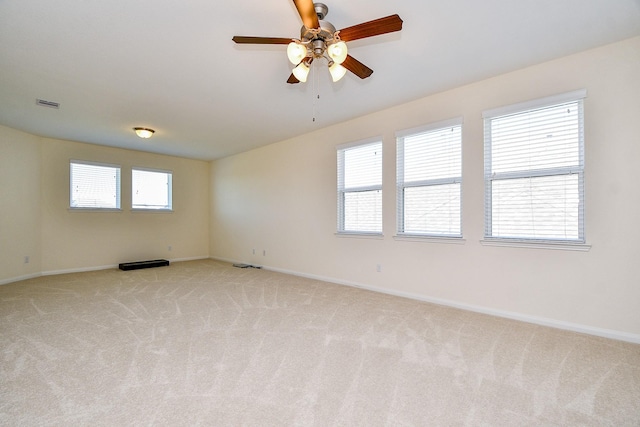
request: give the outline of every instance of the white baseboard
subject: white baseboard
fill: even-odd
[[[45,276],[86,272],[97,271],[111,269],[116,269],[120,266],[117,264],[112,265],[107,265],[77,268],[56,270],[44,271],[29,275],[11,278],[0,280],[0,285],[3,285],[24,280]],[[169,259],[170,263],[179,262],[201,260],[211,258],[208,256],[198,256],[196,257],[192,257]]]
[[[197,257],[178,258],[172,259],[168,259],[171,263],[176,262],[180,262],[193,261],[209,259],[211,258],[208,256],[199,256]]]
[[[460,309],[539,325],[564,330],[633,343],[640,344],[640,335],[567,322],[558,320],[522,314],[515,312],[493,309],[487,307],[479,306],[443,299],[430,297],[423,295],[381,288],[334,278],[303,273],[291,270],[263,266],[264,269],[276,272],[353,287],[364,289],[372,291],[426,302]],[[235,263],[236,261],[220,258],[211,257],[214,259],[225,262]]]
[[[42,272],[42,276],[50,276],[55,275],[76,273],[96,271],[111,269],[118,268],[118,264],[114,265],[109,265],[99,266],[87,267],[68,269],[57,270],[45,271]]]
[[[42,274],[40,273],[36,273],[32,274],[21,276],[10,278],[0,280],[0,286],[3,285],[9,284],[15,282],[32,279],[35,278],[42,276]]]
[[[43,276],[63,274],[96,271],[110,269],[115,269],[119,268],[119,263],[114,265],[109,265],[89,267],[61,270],[57,270],[42,272]],[[178,258],[172,259],[168,259],[169,263],[179,262],[199,260],[206,259],[210,258],[207,256],[200,256],[196,257]]]

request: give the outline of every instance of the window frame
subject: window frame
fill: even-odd
[[[575,91],[484,111],[482,115],[484,126],[484,174],[485,202],[484,237],[481,243],[485,245],[500,246],[532,247],[552,249],[587,250],[591,247],[586,245],[585,226],[585,201],[584,180],[585,158],[584,151],[585,147],[584,128],[584,100],[587,95],[586,90]],[[571,176],[577,174],[578,186],[578,214],[577,218],[578,234],[577,239],[570,239],[546,237],[508,236],[493,236],[493,183],[497,181],[502,182],[506,180],[547,177]],[[520,171],[502,172],[492,172],[492,155],[491,124],[492,120],[512,115],[523,114],[576,102],[578,109],[578,165],[543,168],[532,168]]]
[[[173,171],[161,169],[133,166],[131,169],[131,210],[135,212],[173,212]],[[167,198],[168,204],[163,207],[138,207],[134,202],[135,189],[134,186],[134,171],[147,172],[165,174],[168,176]]]
[[[95,211],[106,212],[110,211],[117,212],[121,212],[121,189],[122,183],[121,179],[122,169],[121,165],[108,163],[73,159],[69,159],[69,210],[74,211]],[[109,206],[74,206],[74,178],[73,165],[80,165],[97,167],[102,168],[110,168],[114,169],[116,173],[115,192],[115,207]]]
[[[340,145],[336,147],[337,157],[337,230],[336,235],[341,236],[382,237],[384,225],[382,192],[383,190],[383,165],[384,157],[383,152],[384,146],[382,137],[376,137]],[[361,148],[370,145],[379,145],[380,155],[382,156],[380,162],[380,184],[375,184],[346,188],[345,185],[345,152],[352,149]],[[380,209],[379,213],[380,221],[380,231],[374,230],[362,231],[345,229],[346,215],[345,208],[346,194],[351,193],[367,192],[370,191],[380,191]]]
[[[462,189],[463,174],[462,169],[463,162],[462,137],[464,120],[462,116],[440,121],[421,126],[396,132],[396,212],[397,218],[395,238],[420,239],[429,239],[433,241],[462,241],[463,237],[462,210],[463,212]],[[452,176],[411,181],[405,181],[405,155],[404,138],[442,131],[451,128],[459,128],[460,135],[459,146],[460,156],[459,160],[460,168],[460,174],[454,177]],[[453,184],[459,184],[460,198],[459,213],[458,211],[459,234],[439,233],[427,231],[421,232],[413,231],[409,232],[405,231],[405,200],[405,192],[406,188],[431,187]]]

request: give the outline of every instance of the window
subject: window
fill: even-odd
[[[397,134],[397,201],[398,235],[418,235],[440,237],[461,237],[461,127],[462,119],[460,118],[419,129],[404,131]]]
[[[137,169],[132,169],[132,209],[172,210],[172,172],[164,171]]]
[[[120,166],[74,161],[70,161],[70,208],[77,209],[120,209]]]
[[[338,233],[369,233],[382,234],[382,141],[339,147],[337,152],[338,168]]]
[[[584,169],[583,102],[586,92],[580,91],[523,105],[485,112],[485,238],[491,238],[584,243]]]

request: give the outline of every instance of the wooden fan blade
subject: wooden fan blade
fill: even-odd
[[[317,13],[314,7],[313,0],[293,0],[294,3],[305,27],[309,29],[316,29],[320,27]]]
[[[236,43],[241,44],[287,44],[291,43],[293,39],[289,38],[264,37],[242,36],[235,36],[231,39]]]
[[[362,79],[369,77],[374,71],[351,56],[347,55],[346,59],[341,65]]]
[[[340,30],[339,35],[340,39],[346,42],[369,37],[380,35],[393,32],[400,31],[402,27],[403,20],[396,14],[360,24]]]

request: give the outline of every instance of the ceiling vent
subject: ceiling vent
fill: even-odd
[[[59,103],[51,101],[49,101],[41,99],[36,99],[36,104],[42,106],[52,108],[59,109],[60,105]]]

